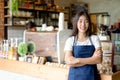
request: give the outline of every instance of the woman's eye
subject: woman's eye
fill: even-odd
[[[79,21],[79,23],[82,23],[82,21]]]
[[[84,21],[87,23],[88,23],[88,20]]]
[[[85,22],[83,23],[88,23],[88,20],[82,21],[82,20],[78,22],[80,23]]]

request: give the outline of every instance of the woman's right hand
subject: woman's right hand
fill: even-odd
[[[101,63],[102,61],[102,54],[104,52],[100,49],[96,49],[96,50],[93,55],[92,57],[96,63]]]
[[[76,58],[72,56],[68,57],[70,58],[66,58],[69,60],[66,60],[68,65],[69,63],[70,65],[74,64],[78,64],[79,62],[80,61]]]

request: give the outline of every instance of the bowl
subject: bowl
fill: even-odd
[[[36,27],[37,32],[38,31],[42,31],[41,30],[42,27]]]

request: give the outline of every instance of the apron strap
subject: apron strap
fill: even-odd
[[[77,43],[77,36],[74,36],[74,39],[73,46],[77,44],[76,41]]]
[[[73,46],[77,45],[76,44],[77,38],[77,36],[74,36],[74,40],[72,48],[74,53],[74,49]],[[74,54],[73,55],[74,57]]]
[[[92,46],[93,44],[93,43],[91,39],[91,35],[89,38],[89,39],[91,43]]]

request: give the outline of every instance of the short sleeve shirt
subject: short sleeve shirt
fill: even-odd
[[[94,45],[95,48],[101,47],[100,41],[97,35],[92,35],[90,37],[91,38],[91,42],[89,38],[86,40],[85,41],[81,42],[77,40],[76,45],[91,45],[92,44]],[[72,51],[72,48],[74,43],[74,39],[75,37],[74,36],[69,37],[68,39],[66,40],[65,47],[64,47],[64,51],[69,50]],[[92,43],[91,43],[92,42]]]

